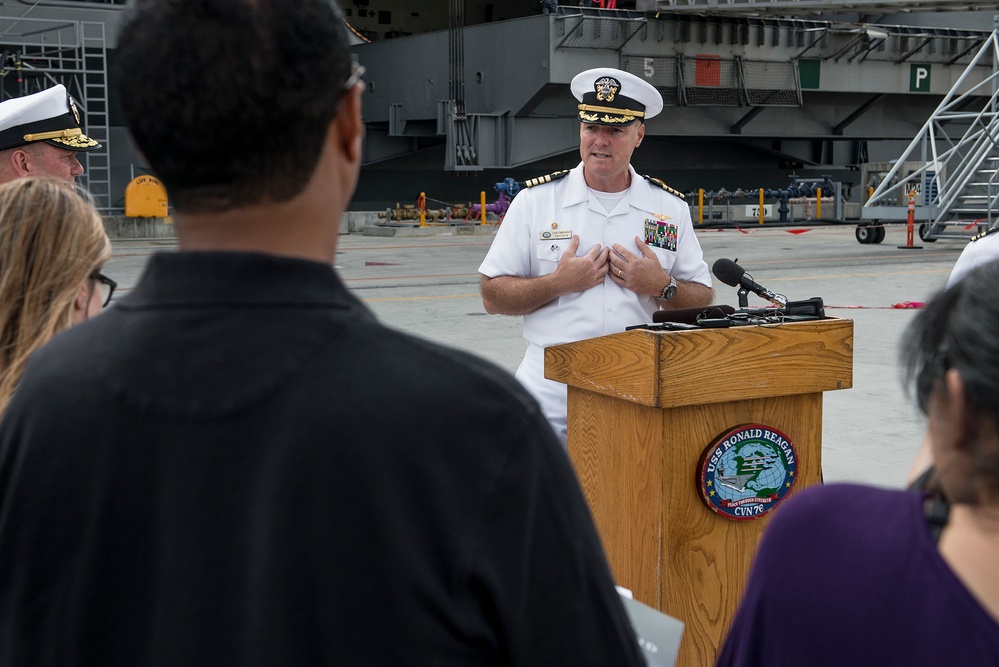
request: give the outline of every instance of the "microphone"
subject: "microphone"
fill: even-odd
[[[764,299],[782,308],[787,305],[787,297],[774,293],[760,285],[746,275],[746,270],[734,261],[724,258],[720,258],[713,264],[712,271],[719,280],[728,285],[739,287],[740,291],[745,290],[750,291]],[[740,305],[746,305],[740,301]]]
[[[663,310],[656,311],[652,315],[652,319],[653,323],[671,322],[675,323],[696,324],[699,319],[713,319],[724,318],[734,313],[734,307],[727,305],[714,305],[705,307]]]

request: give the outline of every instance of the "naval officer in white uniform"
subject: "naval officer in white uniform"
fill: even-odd
[[[988,230],[973,237],[957,260],[948,279],[947,287],[952,286],[977,267],[999,258],[999,223]]]
[[[480,268],[483,305],[489,314],[524,315],[524,335],[529,345],[516,377],[535,395],[556,432],[566,439],[566,385],[544,379],[543,350],[547,346],[623,331],[629,325],[651,322],[656,309],[707,306],[713,299],[710,274],[693,230],[687,204],[678,193],[656,179],[639,175],[630,165],[631,155],[645,137],[645,120],[657,115],[664,106],[659,92],[647,82],[620,69],[600,68],[581,72],[570,84],[578,103],[581,163],[571,170],[532,180],[514,199]]]

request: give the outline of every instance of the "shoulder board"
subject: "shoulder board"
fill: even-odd
[[[978,234],[971,238],[971,242],[976,241],[999,231],[999,224],[985,231]]]
[[[672,188],[659,179],[648,175],[644,175],[644,178],[650,183],[684,200],[685,196],[680,192]]]
[[[562,170],[540,177],[529,179],[523,183],[523,186],[529,188],[535,186],[559,180],[565,177],[569,172],[569,170]]]

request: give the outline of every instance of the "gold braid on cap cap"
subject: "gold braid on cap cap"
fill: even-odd
[[[595,112],[592,114],[581,113],[580,118],[587,120],[595,120],[599,118],[598,113],[611,114],[622,116],[627,120],[612,118],[606,115],[602,118],[606,122],[629,122],[638,118],[645,118],[645,112],[632,110],[584,104],[580,104],[576,107],[582,112]]]
[[[27,142],[38,141],[61,138],[71,138],[82,134],[82,130],[78,127],[73,129],[69,129],[54,131],[40,133],[28,134],[23,135],[23,140]]]

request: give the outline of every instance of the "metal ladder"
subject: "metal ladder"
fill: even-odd
[[[863,207],[862,218],[875,221],[906,220],[908,207],[900,204],[908,201],[910,191],[916,191],[916,218],[927,222],[920,225],[920,239],[931,242],[939,238],[968,238],[967,228],[985,229],[993,225],[999,217],[999,54],[999,15],[994,20],[994,30],[942,101]],[[907,160],[923,165],[905,177],[895,180]],[[990,65],[991,73],[975,84],[973,75]],[[955,225],[961,229],[949,232],[947,227]],[[962,130],[962,135],[947,130]]]
[[[115,205],[111,200],[111,189],[109,143],[109,122],[106,42],[105,37],[105,24],[96,22],[79,22],[82,57],[82,104],[85,117],[85,133],[101,143],[101,148],[81,154],[85,159],[86,172],[79,180],[93,197],[96,207],[103,213],[107,213]]]

